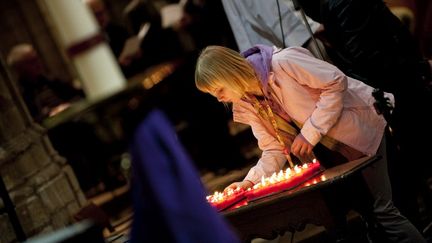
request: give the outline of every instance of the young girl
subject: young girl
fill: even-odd
[[[241,187],[245,189],[259,182],[262,176],[268,176],[282,169],[286,161],[292,164],[291,153],[303,161],[309,161],[316,156],[323,164],[340,163],[356,159],[366,155],[381,154],[382,159],[362,172],[374,200],[374,215],[377,221],[384,229],[388,239],[395,242],[425,242],[425,240],[412,224],[394,207],[391,197],[391,188],[388,179],[384,137],[385,119],[376,113],[373,104],[375,100],[372,95],[373,88],[344,74],[333,65],[315,58],[305,48],[293,47],[281,50],[262,45],[257,45],[241,54],[230,49],[219,46],[210,46],[203,50],[197,62],[195,74],[195,80],[197,88],[214,96],[221,102],[232,103],[234,121],[250,125],[260,148],[263,152],[258,162],[249,172],[243,181],[230,184],[230,188]]]

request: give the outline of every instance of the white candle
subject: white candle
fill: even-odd
[[[84,91],[88,99],[93,100],[103,98],[121,90],[126,87],[126,81],[114,56],[108,45],[104,41],[72,57],[72,61],[83,83]],[[50,16],[57,31],[60,42],[66,50],[72,45],[80,42],[94,36],[100,32],[99,27],[93,15],[84,3],[79,0],[43,0],[48,10]]]

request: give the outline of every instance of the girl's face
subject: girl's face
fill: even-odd
[[[223,86],[219,86],[209,93],[212,95],[217,98],[218,101],[221,102],[227,103],[231,103],[239,101],[242,97],[241,95],[236,92],[233,91],[233,90]]]

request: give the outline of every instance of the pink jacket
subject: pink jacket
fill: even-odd
[[[374,100],[372,95],[373,88],[357,80],[347,76],[335,66],[321,60],[314,58],[308,50],[300,47],[292,47],[281,50],[274,49],[271,66],[272,70],[269,76],[269,85],[274,92],[275,99],[290,117],[303,124],[301,131],[302,135],[313,145],[317,144],[324,134],[346,144],[368,155],[372,155],[376,153],[382,139],[386,122],[383,117],[377,114],[373,106]],[[269,176],[283,168],[285,161],[285,157],[282,152],[283,149],[275,137],[273,128],[270,122],[262,122],[259,118],[257,113],[251,105],[243,100],[233,104],[233,111],[234,121],[250,125],[254,135],[258,141],[258,146],[263,152],[258,162],[249,172],[245,179],[257,183],[264,176]],[[392,95],[386,94],[392,99]]]

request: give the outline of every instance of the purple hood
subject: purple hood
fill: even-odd
[[[267,94],[268,92],[268,80],[269,74],[271,70],[271,63],[273,52],[273,48],[269,46],[263,45],[256,45],[241,53],[253,67],[259,78],[263,88],[264,93]]]

